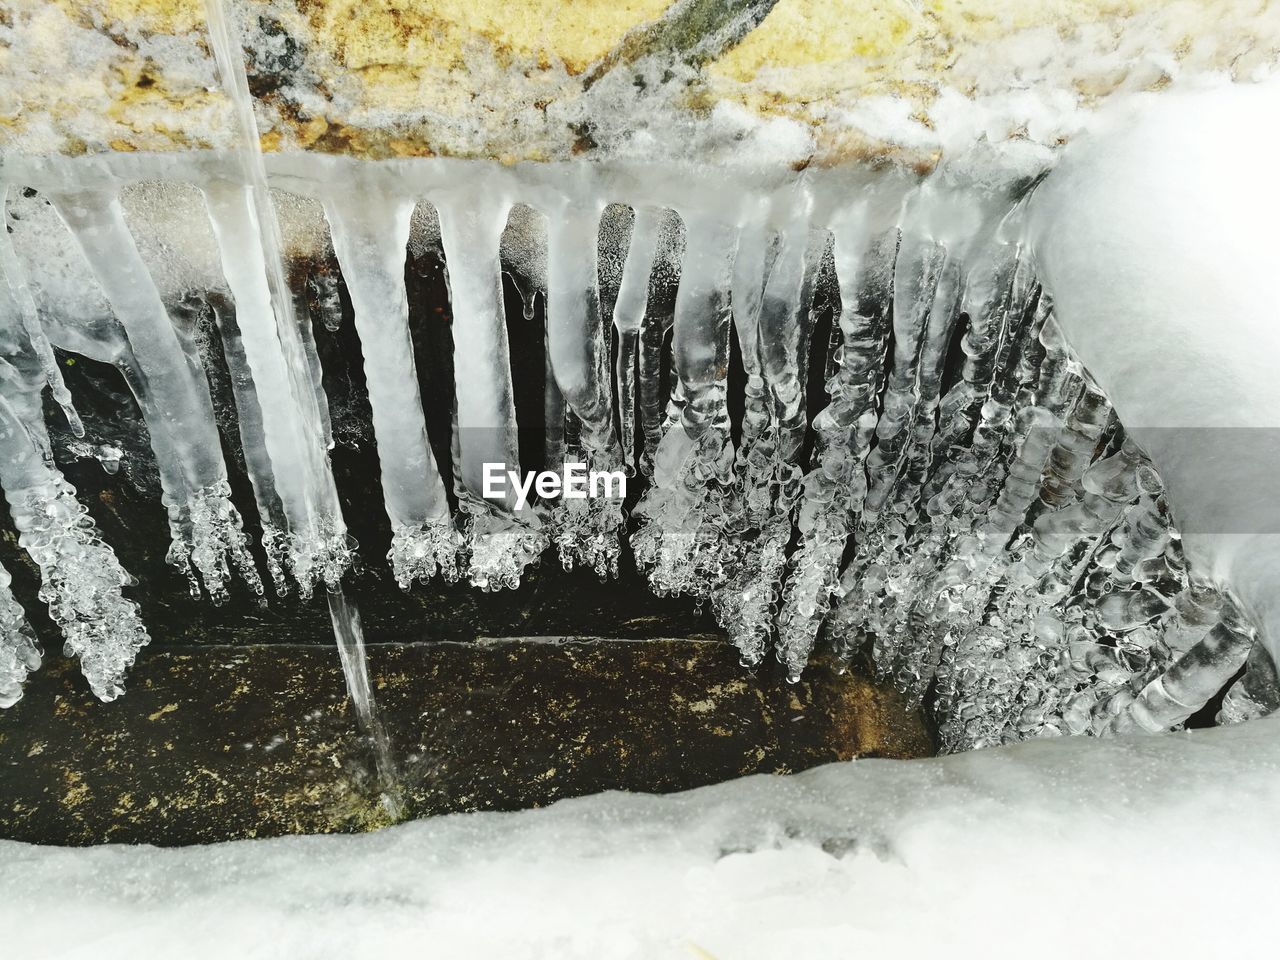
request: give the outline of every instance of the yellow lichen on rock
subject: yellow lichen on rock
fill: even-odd
[[[86,25],[102,26],[121,25],[155,34],[178,34],[203,28],[205,18],[203,0],[35,0],[45,5],[57,6],[70,17]]]
[[[1029,121],[1093,105],[1116,91],[1157,90],[1179,75],[1221,71],[1243,81],[1275,70],[1280,59],[1280,0],[778,0],[761,22],[716,57],[640,75],[651,42],[658,57],[672,58],[689,40],[681,30],[646,32],[643,26],[687,10],[668,0],[223,0],[251,49],[249,68],[265,150],[303,149],[376,158],[435,155],[496,158],[505,161],[563,159],[594,149],[592,133],[606,113],[614,143],[623,142],[627,124],[648,124],[651,131],[694,129],[719,111],[755,121],[784,120],[811,140],[816,163],[871,155],[926,163],[937,149],[935,105],[959,98],[1023,100],[989,135],[1022,135]],[[0,147],[21,152],[147,151],[234,145],[235,128],[209,52],[203,0],[0,0]],[[1066,133],[1041,129],[1041,142],[1053,143]],[[895,101],[888,122],[881,99]]]
[[[1243,54],[1269,52],[1274,56],[1280,25],[1280,12],[1273,0],[888,0],[780,0],[759,27],[708,69],[712,78],[757,86],[796,101],[863,92],[867,86],[890,89],[921,81],[963,90],[1025,88],[1037,81],[1055,83],[1088,82],[1104,90],[1123,81],[1127,67],[1147,58],[1176,62],[1193,58],[1197,69],[1233,69]]]
[[[305,13],[313,28],[315,40],[347,68],[359,70],[373,66],[409,69],[439,69],[458,65],[477,42],[488,43],[500,56],[532,58],[545,66],[553,59],[563,64],[570,73],[577,73],[609,52],[627,31],[660,15],[672,0],[500,0],[298,0],[298,8]]]
[[[160,150],[211,145],[211,137],[224,127],[225,98],[213,85],[212,63],[204,39],[204,15],[200,0],[0,0],[12,31],[0,47],[0,126],[5,147],[26,152],[75,152],[115,150]]]
[[[886,3],[881,0],[780,0],[759,26],[719,59],[711,69],[711,74],[746,82],[752,80],[764,69],[810,67],[821,70],[833,63],[843,63],[855,58],[880,62],[892,57],[917,38],[924,22],[909,3]]]

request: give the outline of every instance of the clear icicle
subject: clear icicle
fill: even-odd
[[[582,460],[590,470],[615,471],[623,464],[614,430],[608,342],[602,324],[597,259],[597,237],[603,203],[571,201],[551,216],[548,235],[547,348],[552,374],[567,407],[577,419],[579,443],[565,455]],[[618,538],[623,521],[620,499],[602,498],[561,499],[549,513],[552,535],[565,568],[583,564],[602,578],[617,575],[620,550]]]
[[[28,675],[38,669],[42,661],[42,651],[21,607],[15,599],[10,589],[12,580],[7,570],[0,566],[0,708],[12,707],[23,695],[23,685]]]
[[[806,366],[813,323],[811,307],[815,277],[823,256],[826,235],[810,229],[805,204],[796,203],[796,216],[781,232],[772,260],[757,308],[753,288],[747,289],[747,303],[734,314],[748,379],[742,443],[735,464],[737,483],[735,493],[741,500],[726,531],[728,543],[725,580],[713,587],[712,602],[718,619],[737,645],[746,664],[757,662],[771,634],[786,561],[786,549],[791,538],[792,511],[800,492],[801,471],[796,463],[807,427],[805,415]],[[758,229],[745,253],[752,266],[760,255]],[[798,679],[798,671],[780,649],[791,679]],[[745,273],[740,265],[735,265],[735,283]],[[753,395],[753,376],[764,408]],[[739,242],[739,260],[745,251]]]
[[[1114,718],[1107,732],[1119,734],[1133,732],[1159,733],[1179,725],[1205,705],[1243,665],[1256,640],[1256,630],[1231,603],[1224,608],[1221,621],[1198,643],[1172,665],[1169,669],[1146,686],[1134,701]]]
[[[1238,723],[1270,715],[1280,709],[1280,682],[1275,663],[1264,643],[1258,642],[1252,647],[1246,662],[1245,672],[1228,690],[1216,719],[1219,724]]]
[[[770,415],[769,400],[762,370],[760,343],[760,323],[765,291],[777,253],[777,244],[763,213],[758,219],[749,219],[741,231],[734,264],[731,293],[733,325],[738,342],[745,375],[742,445],[748,446],[767,429]]]
[[[676,213],[667,210],[662,227],[655,259],[649,280],[647,305],[640,332],[638,367],[640,380],[638,404],[643,444],[639,470],[647,477],[652,477],[655,457],[660,444],[666,422],[665,406],[667,399],[662,390],[662,368],[666,339],[672,328],[685,244],[684,224]],[[679,386],[676,379],[672,388]]]
[[[27,286],[23,271],[14,250],[9,227],[8,200],[8,185],[0,181],[0,260],[0,311],[6,324],[11,323],[21,327],[36,356],[53,397],[61,409],[73,434],[77,437],[84,436],[84,427],[74,407],[70,393],[66,387],[52,347],[40,321],[35,303]]]
[[[876,424],[876,400],[889,330],[889,319],[882,307],[895,253],[897,236],[872,240],[862,217],[839,221],[834,227],[835,270],[840,285],[841,307],[837,325],[841,339],[835,354],[835,371],[827,385],[831,403],[814,419],[816,442],[813,469],[806,475],[797,523],[802,541],[791,562],[778,621],[778,647],[783,660],[794,673],[806,664],[837,586],[840,562],[866,492],[865,461]]]
[[[125,330],[135,366],[134,387],[155,443],[173,539],[168,561],[194,580],[192,566],[215,602],[226,599],[229,562],[258,595],[263,589],[247,547],[240,518],[231,498],[205,375],[193,347],[180,338],[127,228],[117,196],[106,191],[55,195],[54,203]]]
[[[651,207],[642,207],[637,210],[613,314],[613,323],[618,336],[618,351],[616,375],[623,456],[633,469],[638,468],[636,445],[638,414],[637,376],[638,372],[641,330],[647,314],[650,281],[666,216],[665,210]]]
[[[379,719],[370,681],[358,608],[344,596],[341,581],[352,560],[352,544],[346,532],[328,459],[329,429],[311,332],[300,326],[285,275],[285,263],[279,225],[272,208],[261,145],[238,30],[229,22],[224,0],[204,0],[208,28],[222,86],[233,105],[240,137],[241,196],[223,193],[229,223],[243,231],[244,248],[234,247],[230,233],[215,229],[225,265],[232,257],[240,284],[253,303],[252,315],[258,364],[268,375],[273,401],[283,404],[284,420],[273,423],[271,447],[281,440],[280,427],[298,426],[300,447],[281,447],[299,459],[286,465],[272,458],[277,491],[281,490],[280,478],[288,467],[299,469],[303,501],[293,504],[299,523],[290,530],[290,562],[301,591],[307,596],[317,582],[325,582],[331,619],[349,693],[367,734],[372,738],[384,803],[396,815],[401,806],[390,743]],[[285,378],[278,378],[280,360],[284,365]]]
[[[645,572],[653,589],[662,594],[687,593],[702,597],[725,576],[721,557],[726,500],[732,494],[734,453],[730,434],[725,381],[729,344],[730,305],[729,296],[738,229],[711,216],[686,216],[687,239],[674,316],[673,357],[678,385],[668,406],[667,425],[655,455],[654,483],[637,509],[640,524],[632,540],[638,566]]]
[[[411,200],[374,190],[348,189],[330,196],[325,205],[335,248],[351,299],[362,348],[380,466],[384,503],[394,532],[389,558],[399,586],[407,590],[414,580],[428,580],[438,573],[451,581],[457,579],[457,557],[462,541],[451,520],[446,493],[428,441],[408,323],[408,302],[404,279],[406,251],[414,205]]]
[[[120,565],[110,547],[103,542],[85,508],[76,499],[74,489],[53,466],[43,422],[20,413],[8,396],[0,396],[0,476],[20,542],[40,570],[42,583],[39,594],[64,637],[66,655],[79,657],[82,671],[96,697],[107,702],[122,694],[124,677],[139,651],[150,639],[139,615],[137,605],[123,597],[120,588],[132,582]]]
[[[470,555],[468,574],[471,584],[486,590],[517,588],[525,568],[539,557],[547,542],[532,505],[518,510],[516,497],[507,484],[502,501],[482,498],[485,463],[500,464],[506,470],[520,469],[512,381],[504,310],[499,245],[510,204],[478,192],[471,195],[443,198],[437,204],[453,314],[456,439],[455,469],[461,481],[457,491],[464,515]]]
[[[336,585],[351,562],[351,549],[343,524],[323,439],[321,419],[304,343],[287,289],[277,296],[272,286],[272,271],[260,238],[270,231],[261,224],[252,186],[224,181],[211,181],[204,188],[208,211],[221,254],[224,276],[235,300],[235,317],[242,349],[226,356],[233,377],[252,381],[261,413],[262,438],[274,488],[287,523],[288,561],[290,570],[303,595],[308,597],[318,584]],[[278,543],[280,532],[264,523],[264,545]]]
[[[287,567],[289,563],[287,527],[288,522],[274,484],[271,461],[265,437],[263,412],[247,358],[239,325],[234,308],[224,296],[211,297],[211,306],[221,337],[236,407],[241,446],[262,530],[261,540],[266,557],[269,574],[278,596],[283,597],[288,593]]]

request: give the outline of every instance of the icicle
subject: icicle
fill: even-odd
[[[51,617],[63,632],[66,653],[80,658],[81,668],[95,695],[103,701],[113,700],[123,692],[123,678],[139,651],[150,639],[139,617],[137,605],[121,596],[121,587],[132,582],[109,547],[101,540],[91,518],[75,498],[75,490],[52,465],[52,458],[37,404],[23,412],[6,396],[0,396],[0,477],[21,545],[40,569],[42,582],[39,597],[48,604]]]
[[[225,265],[236,262],[240,284],[254,304],[253,319],[256,362],[268,376],[271,401],[280,402],[287,411],[267,434],[273,448],[280,437],[279,428],[292,423],[300,428],[301,450],[281,445],[287,455],[302,454],[287,465],[272,458],[278,492],[282,471],[296,465],[302,472],[304,504],[302,524],[290,530],[290,557],[294,575],[305,596],[316,582],[325,582],[331,619],[349,693],[365,732],[372,738],[384,803],[394,816],[401,808],[390,744],[379,719],[369,679],[358,610],[343,594],[341,579],[351,563],[352,554],[327,457],[329,437],[323,413],[325,403],[318,379],[309,330],[302,333],[285,278],[283,246],[271,201],[239,34],[227,19],[224,0],[204,0],[209,33],[223,89],[233,104],[240,135],[240,164],[248,215],[237,217],[235,199],[223,196],[232,226],[247,230],[245,249],[230,246],[231,235],[215,229]],[[284,361],[285,379],[278,378],[280,359]]]
[[[23,611],[10,590],[11,578],[6,569],[0,565],[0,708],[12,707],[23,695],[22,687],[28,675],[38,669],[42,661],[42,652],[35,635],[27,621]]]
[[[638,469],[636,445],[637,419],[637,378],[639,359],[639,340],[648,305],[650,280],[667,211],[651,207],[642,207],[637,210],[618,295],[613,314],[613,322],[618,335],[618,353],[616,370],[623,456],[634,469]]]
[[[1179,725],[1200,709],[1225,685],[1244,663],[1257,638],[1256,630],[1231,603],[1224,608],[1222,619],[1209,633],[1160,676],[1147,685],[1132,703],[1112,721],[1107,732],[1117,734],[1137,732],[1159,733]]]
[[[889,319],[884,307],[896,249],[896,235],[872,240],[863,210],[833,223],[835,268],[840,287],[841,307],[837,325],[840,335],[835,372],[828,382],[830,403],[814,420],[816,443],[813,469],[806,475],[798,520],[801,542],[792,560],[778,621],[778,649],[793,676],[806,664],[837,586],[839,567],[850,532],[861,511],[867,487],[864,465],[876,424],[876,400],[889,330]]]
[[[929,321],[934,292],[946,262],[946,253],[940,244],[928,238],[912,235],[903,237],[897,259],[893,292],[893,348],[883,406],[876,428],[877,445],[868,458],[869,487],[864,510],[864,525],[875,522],[889,502],[901,469],[901,458],[909,439],[914,408],[919,399],[917,390],[921,345]]]
[[[229,560],[252,589],[260,595],[263,589],[247,547],[239,514],[233,506],[207,386],[198,358],[182,344],[124,221],[117,196],[110,193],[55,194],[53,204],[68,227],[127,334],[138,376],[133,382],[155,443],[174,541],[167,560],[194,580],[192,564],[215,603],[226,599]]]
[[[734,493],[742,501],[725,530],[736,546],[725,562],[727,576],[712,591],[713,608],[748,664],[758,661],[772,631],[792,528],[792,511],[800,492],[801,471],[796,464],[807,425],[805,417],[806,366],[813,321],[810,309],[815,277],[824,253],[825,233],[810,231],[806,204],[797,201],[795,218],[783,228],[757,309],[753,288],[747,289],[747,303],[734,313],[748,379],[742,443],[735,464],[737,482]],[[755,231],[746,253],[750,265],[759,258],[760,231]],[[735,283],[745,273],[740,263],[735,265]],[[798,667],[788,663],[790,677],[798,680]]]
[[[664,220],[653,268],[649,279],[647,309],[641,326],[638,364],[640,380],[639,409],[643,439],[643,450],[640,462],[641,473],[652,478],[655,457],[660,444],[666,422],[664,408],[667,398],[662,391],[662,374],[664,347],[667,335],[672,330],[685,244],[684,223],[674,211],[668,211]],[[669,389],[678,389],[678,378],[673,378]]]
[[[766,285],[760,312],[759,349],[761,368],[771,401],[771,420],[777,435],[777,456],[792,464],[799,454],[807,426],[805,403],[808,352],[813,323],[810,307],[816,275],[827,238],[821,231],[810,231],[807,218],[800,218],[781,233],[780,246]]]
[[[568,449],[565,456],[576,457],[581,454],[589,470],[617,471],[622,459],[614,432],[609,370],[609,350],[600,314],[597,259],[597,238],[602,202],[570,202],[550,215],[548,240],[547,349],[555,379],[566,405],[579,422],[580,449]],[[580,563],[594,570],[599,577],[616,576],[620,551],[618,536],[623,521],[621,500],[601,497],[559,501],[550,513],[554,541],[566,570]]]
[[[14,251],[9,226],[8,203],[8,185],[0,181],[0,247],[0,314],[3,318],[0,323],[20,326],[37,358],[53,397],[61,409],[73,434],[77,437],[84,436],[84,427],[74,407],[70,393],[65,385],[51,345],[40,321],[35,303],[27,287],[23,272]]]
[[[462,542],[451,520],[446,494],[428,441],[408,323],[408,303],[404,280],[406,251],[414,202],[373,190],[348,189],[330,196],[325,205],[335,248],[353,305],[356,328],[360,335],[380,466],[384,503],[394,531],[389,558],[400,587],[407,590],[415,579],[426,581],[439,573],[449,581],[457,580],[457,555]]]
[[[737,253],[734,262],[731,296],[733,322],[746,378],[742,427],[742,447],[749,447],[768,427],[770,415],[769,400],[762,370],[760,343],[760,323],[766,285],[777,256],[777,244],[762,210],[761,217],[748,220],[741,231]]]
[[[337,275],[327,271],[320,271],[310,275],[307,280],[307,291],[324,328],[331,333],[335,333],[341,328],[342,308]]]
[[[720,552],[724,533],[724,499],[730,495],[733,481],[733,455],[726,398],[726,381],[730,316],[729,295],[738,230],[733,226],[699,213],[686,217],[688,235],[674,318],[673,357],[680,389],[669,406],[666,428],[655,455],[654,484],[635,512],[642,521],[632,540],[637,562],[657,592],[705,595],[726,576]]]
[[[546,548],[546,539],[532,506],[517,510],[516,496],[506,484],[502,499],[483,499],[485,463],[499,464],[504,471],[520,469],[510,362],[504,312],[499,245],[510,204],[478,193],[467,196],[444,198],[437,203],[453,313],[454,368],[457,424],[457,452],[453,460],[462,484],[457,490],[461,509],[466,515],[470,557],[468,573],[471,584],[487,590],[517,588],[524,570]]]
[[[226,356],[233,377],[251,380],[258,398],[264,447],[271,467],[271,478],[287,524],[289,566],[303,596],[309,596],[318,583],[337,584],[350,562],[351,554],[324,445],[317,399],[304,344],[287,289],[277,296],[271,285],[272,271],[259,238],[270,231],[259,222],[252,187],[217,179],[203,186],[209,213],[222,258],[223,271],[235,301],[235,312],[242,350]],[[279,543],[282,533],[264,522],[264,543]]]
[[[266,556],[269,574],[278,596],[283,597],[288,593],[287,568],[289,562],[287,528],[288,522],[275,488],[270,457],[266,443],[263,421],[264,416],[247,358],[237,318],[233,307],[223,296],[214,296],[210,303],[221,337],[236,407],[238,428],[247,471],[254,496],[262,532],[261,542]]]
[[[1256,642],[1252,648],[1246,662],[1245,672],[1231,687],[1227,693],[1216,719],[1218,724],[1238,723],[1270,715],[1280,709],[1280,682],[1275,663],[1263,642]]]

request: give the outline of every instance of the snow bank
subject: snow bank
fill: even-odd
[[[922,761],[864,760],[824,767],[793,777],[755,777],[674,796],[604,794],[519,813],[454,815],[359,836],[301,837],[175,849],[111,846],[76,850],[0,843],[0,939],[6,957],[365,958],[687,958],[850,958],[870,949],[891,957],[1080,956],[1081,951],[1168,957],[1247,955],[1273,940],[1271,910],[1280,845],[1273,814],[1280,806],[1280,740],[1275,719],[1233,727],[1148,738],[1102,741],[1068,738]]]

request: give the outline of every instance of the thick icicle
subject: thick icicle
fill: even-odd
[[[655,455],[654,483],[635,512],[641,521],[632,539],[637,562],[657,593],[706,596],[711,586],[724,579],[722,551],[727,503],[732,494],[734,457],[726,400],[726,380],[730,313],[729,294],[739,229],[711,216],[690,213],[686,216],[687,242],[675,307],[673,357],[678,383],[668,407],[667,425]]]
[[[289,568],[303,595],[308,597],[318,584],[336,585],[351,562],[351,552],[327,459],[316,396],[302,338],[287,288],[278,297],[271,284],[272,270],[260,239],[270,228],[261,224],[252,186],[216,179],[203,187],[210,217],[221,254],[223,271],[235,301],[235,314],[242,350],[226,356],[233,378],[251,378],[261,411],[263,444],[271,467],[272,482],[288,527],[280,532],[264,517],[264,544],[286,540]]]
[[[380,466],[385,508],[392,523],[393,537],[389,558],[399,586],[407,590],[414,580],[427,580],[439,573],[449,580],[457,580],[457,557],[462,541],[451,520],[445,489],[428,442],[408,321],[408,303],[404,280],[406,251],[414,205],[411,200],[375,190],[350,189],[331,195],[325,205],[335,249],[350,294],[362,348]]]
[[[510,361],[504,311],[499,245],[510,204],[478,191],[468,195],[443,198],[437,203],[453,313],[454,367],[456,398],[456,438],[455,471],[460,481],[457,491],[470,553],[468,576],[473,585],[488,590],[517,588],[525,568],[541,555],[547,540],[531,504],[518,509],[517,496],[506,483],[501,499],[483,498],[485,464],[498,464],[502,470],[520,470]]]
[[[614,430],[608,342],[601,318],[597,258],[597,237],[603,203],[569,202],[551,215],[548,235],[547,352],[558,389],[578,424],[578,442],[565,455],[584,463],[590,471],[619,471],[623,463]],[[602,578],[617,575],[620,546],[618,536],[623,523],[621,498],[600,497],[577,499],[562,498],[549,513],[552,535],[565,568],[586,565]]]
[[[1264,643],[1258,642],[1253,647],[1248,656],[1244,673],[1231,687],[1224,698],[1222,706],[1216,718],[1219,724],[1238,723],[1272,714],[1280,709],[1280,682],[1275,663]]]
[[[167,560],[192,579],[193,591],[197,589],[192,566],[215,602],[226,599],[229,561],[257,594],[263,590],[247,546],[239,515],[230,499],[230,490],[204,373],[194,349],[179,337],[125,223],[117,196],[109,191],[54,195],[54,202],[127,334],[138,377],[132,383],[152,434],[170,520],[172,544]]]
[[[666,211],[648,287],[648,299],[640,333],[638,366],[640,379],[638,404],[643,444],[639,470],[649,479],[653,476],[655,458],[664,432],[667,396],[662,388],[665,341],[672,329],[685,245],[684,223],[674,211]],[[678,388],[678,380],[669,385],[669,390]]]
[[[246,355],[237,317],[233,305],[223,296],[212,296],[210,304],[221,338],[237,412],[237,423],[247,472],[254,495],[262,532],[262,544],[266,557],[269,575],[278,596],[283,597],[288,593],[287,567],[290,561],[287,534],[288,522],[275,487],[270,456],[267,448],[264,429],[264,414]]]
[[[1108,733],[1144,732],[1159,733],[1179,725],[1205,705],[1243,665],[1256,640],[1256,630],[1232,604],[1228,604],[1219,623],[1197,644],[1181,657],[1164,673],[1149,683],[1132,703],[1112,721]]]
[[[8,185],[0,181],[0,277],[0,323],[13,324],[22,328],[39,363],[54,400],[58,403],[73,434],[78,437],[84,436],[84,428],[74,407],[70,393],[66,387],[51,344],[41,324],[36,305],[27,286],[24,274],[14,250],[9,225],[8,200]]]
[[[122,596],[121,587],[132,582],[118,562],[111,548],[102,541],[91,518],[75,496],[75,490],[52,464],[51,452],[39,412],[38,393],[15,398],[6,390],[0,397],[0,477],[21,545],[40,569],[42,584],[39,597],[48,604],[50,616],[63,632],[66,655],[79,657],[82,671],[96,696],[106,702],[122,694],[124,676],[140,648],[150,641],[135,604]]]
[[[0,566],[0,708],[6,708],[15,704],[23,695],[22,687],[29,673],[38,669],[42,661],[42,651],[23,611],[10,590],[11,578],[7,570]]]
[[[310,330],[301,329],[287,282],[280,229],[272,206],[242,48],[222,0],[204,0],[209,33],[223,89],[233,104],[240,136],[239,157],[242,189],[238,198],[234,187],[222,196],[232,230],[219,231],[214,220],[224,264],[235,262],[241,288],[250,299],[256,361],[267,374],[271,397],[258,393],[263,401],[281,403],[283,416],[266,433],[269,448],[281,442],[280,428],[298,427],[297,446],[280,446],[295,461],[279,463],[271,450],[277,493],[281,490],[280,478],[289,467],[299,469],[302,501],[292,503],[299,523],[289,531],[291,567],[302,592],[308,595],[316,582],[325,582],[331,620],[348,690],[363,729],[371,737],[384,802],[394,815],[401,809],[390,743],[380,719],[369,678],[358,609],[344,595],[341,580],[352,560],[352,544],[346,532],[328,459],[329,429]],[[239,229],[244,247],[235,247],[231,231]],[[278,377],[282,361],[285,377]]]
[[[135,604],[121,596],[120,588],[130,581],[109,546],[100,539],[91,518],[75,498],[75,491],[55,467],[42,413],[42,390],[50,384],[46,353],[49,347],[33,314],[22,316],[12,293],[19,278],[15,261],[5,265],[7,282],[0,285],[0,477],[19,536],[19,542],[40,569],[42,584],[39,594],[63,634],[68,655],[76,655],[95,695],[109,701],[122,693],[122,680],[138,649],[149,641]],[[27,673],[40,665],[40,649],[9,589],[9,574],[0,569],[0,706],[9,706],[21,696],[21,684]]]
[[[810,230],[807,201],[798,199],[792,203],[793,217],[781,230],[776,247],[764,255],[771,261],[758,306],[751,287],[741,314],[735,305],[734,320],[742,348],[747,384],[742,442],[735,462],[737,506],[727,527],[728,552],[724,582],[713,587],[712,602],[720,624],[729,631],[746,664],[758,661],[771,634],[791,535],[792,510],[800,492],[801,472],[797,462],[806,429],[805,400],[808,349],[813,322],[811,305],[816,274],[823,258],[826,234]],[[745,253],[751,262],[759,257],[759,232]],[[735,268],[736,279],[746,271]]]
[[[813,468],[806,476],[798,518],[801,543],[791,562],[778,621],[778,650],[793,675],[808,661],[837,584],[839,567],[850,532],[859,517],[866,492],[865,461],[877,420],[876,403],[890,322],[884,307],[896,249],[896,235],[871,239],[865,218],[857,215],[833,223],[835,267],[840,286],[841,306],[837,325],[841,340],[835,356],[836,372],[826,383],[831,402],[814,420],[816,439]]]

